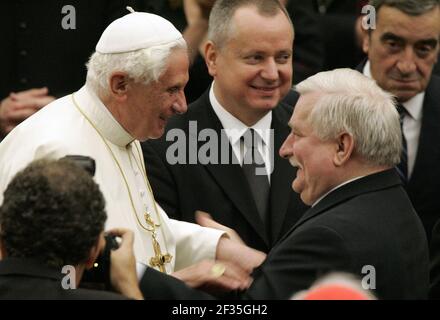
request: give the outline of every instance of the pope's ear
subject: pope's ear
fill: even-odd
[[[115,72],[113,73],[112,73],[109,79],[110,91],[111,95],[115,97],[116,98],[125,98],[126,95],[128,90],[128,77],[126,73],[122,72]]]

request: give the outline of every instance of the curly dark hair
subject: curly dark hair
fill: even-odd
[[[68,160],[39,160],[32,163],[16,175],[9,184],[4,194],[4,201],[0,209],[0,235],[8,257],[31,258],[52,267],[60,267],[64,265],[77,265],[86,261],[91,249],[97,242],[99,235],[103,231],[106,218],[105,203],[103,196],[98,186],[93,180],[90,174],[74,163]]]

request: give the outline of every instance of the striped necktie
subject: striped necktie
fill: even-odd
[[[408,162],[407,143],[403,130],[403,122],[404,118],[408,113],[404,106],[399,103],[397,106],[397,110],[399,114],[400,118],[400,123],[402,135],[402,150],[400,160],[400,164],[396,165],[396,169],[399,175],[404,183],[405,185],[408,181]]]

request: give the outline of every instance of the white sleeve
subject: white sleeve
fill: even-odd
[[[210,259],[214,260],[216,256],[217,245],[220,237],[226,232],[215,229],[203,227],[196,224],[172,219],[169,219],[170,227],[176,242],[176,251],[175,269],[176,271],[189,266],[193,264],[206,259]]]

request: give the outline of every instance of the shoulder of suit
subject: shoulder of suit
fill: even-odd
[[[433,74],[432,75],[430,81],[429,86],[433,86],[437,91],[440,86],[440,76]]]

